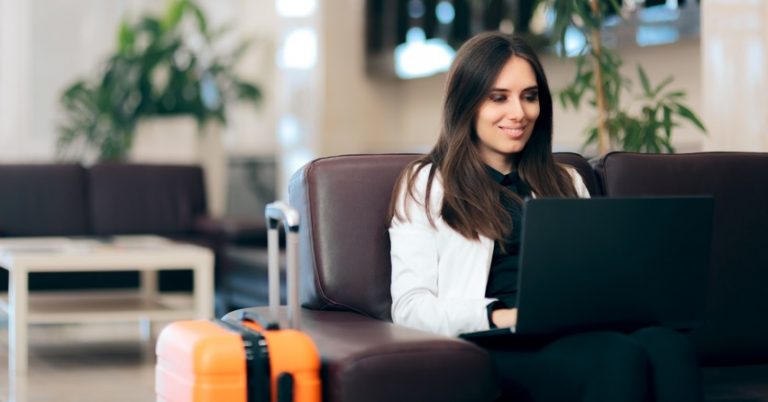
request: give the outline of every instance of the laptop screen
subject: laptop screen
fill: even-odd
[[[644,197],[640,198],[550,199],[528,199],[524,206],[519,278],[517,334],[547,334],[599,329],[628,330],[650,325],[658,325],[681,329],[693,328],[703,311],[710,264],[713,201],[712,197]]]

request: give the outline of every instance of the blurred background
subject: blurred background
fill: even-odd
[[[171,67],[155,68],[163,59],[155,60],[147,73],[158,103],[133,113],[131,123],[119,128],[131,135],[130,149],[117,159],[158,163],[202,163],[206,169],[212,213],[219,215],[261,216],[264,202],[285,197],[286,181],[295,170],[313,158],[334,154],[427,151],[437,138],[445,72],[455,50],[466,38],[480,31],[494,29],[525,34],[537,47],[555,93],[573,82],[577,55],[584,38],[574,29],[559,41],[551,35],[554,19],[549,1],[501,0],[197,0],[189,11],[171,10],[178,1],[122,0],[0,0],[0,163],[76,160],[88,163],[105,158],[98,148],[88,146],[83,109],[94,92],[64,94],[80,81],[87,90],[104,83],[106,68],[117,66],[115,77],[132,77],[133,71],[118,64],[117,56],[153,55],[145,33],[159,28],[140,24],[148,16],[156,16],[160,26],[170,30],[179,19],[180,42],[193,50],[172,52],[167,63],[190,67],[190,56],[200,63],[183,74],[192,74],[220,62],[220,69],[247,86],[216,88],[203,82],[189,84],[202,92],[200,104],[212,113],[189,109],[192,119],[176,119],[186,113],[171,108],[183,98],[163,98],[161,92],[178,83]],[[670,139],[677,152],[717,150],[765,151],[768,147],[765,68],[768,43],[768,1],[754,0],[623,0],[620,13],[608,12],[602,22],[603,42],[624,60],[621,69],[640,87],[636,66],[641,64],[651,84],[672,76],[670,87],[684,94],[686,107],[707,127],[707,134],[683,118]],[[586,101],[578,111],[555,102],[555,150],[597,155],[593,144],[584,148],[585,131],[597,114]],[[139,103],[128,86],[105,98],[124,106]],[[89,132],[118,131],[100,120],[108,114],[101,109]],[[74,139],[67,150],[62,150],[62,138],[67,131]],[[193,140],[182,139],[175,132],[194,131]],[[633,96],[628,94],[621,99],[632,109]],[[201,17],[207,29],[200,30]]]

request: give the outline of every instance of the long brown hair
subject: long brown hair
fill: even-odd
[[[519,152],[518,173],[537,196],[577,196],[569,173],[554,161],[552,154],[552,99],[547,80],[540,62],[534,51],[520,37],[494,32],[486,32],[471,38],[458,51],[447,78],[440,136],[432,151],[408,165],[399,176],[389,209],[389,219],[402,219],[396,205],[402,183],[406,182],[406,197],[413,197],[413,187],[418,172],[431,163],[424,203],[431,224],[430,198],[432,186],[437,172],[440,174],[444,191],[440,215],[448,225],[466,238],[478,239],[480,235],[500,240],[512,230],[512,219],[499,201],[504,197],[520,203],[519,197],[491,179],[477,149],[478,136],[475,130],[475,120],[479,107],[486,98],[502,68],[511,57],[516,56],[528,61],[536,76],[540,106],[540,113],[535,123],[532,135],[523,150]]]

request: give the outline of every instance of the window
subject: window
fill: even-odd
[[[554,17],[545,0],[514,1],[496,0],[473,1],[469,0],[366,0],[366,54],[368,71],[373,75],[406,79],[428,76],[447,70],[458,47],[470,37],[479,32],[490,30],[522,34],[532,44],[543,51],[554,49],[550,35]],[[699,36],[699,0],[618,0],[623,8],[624,19],[615,14],[606,18],[604,30],[604,39],[608,45],[619,46],[633,45],[646,46],[671,43],[686,37]],[[575,27],[566,39],[566,48],[575,49],[584,41]],[[610,0],[600,0],[606,3]]]

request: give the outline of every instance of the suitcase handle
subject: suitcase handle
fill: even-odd
[[[282,201],[276,201],[267,205],[265,209],[265,216],[268,223],[268,270],[269,304],[270,313],[275,320],[279,320],[280,291],[279,252],[279,237],[278,228],[281,221],[286,231],[286,252],[288,323],[288,327],[299,329],[300,323],[298,289],[298,236],[300,217],[298,211]]]

